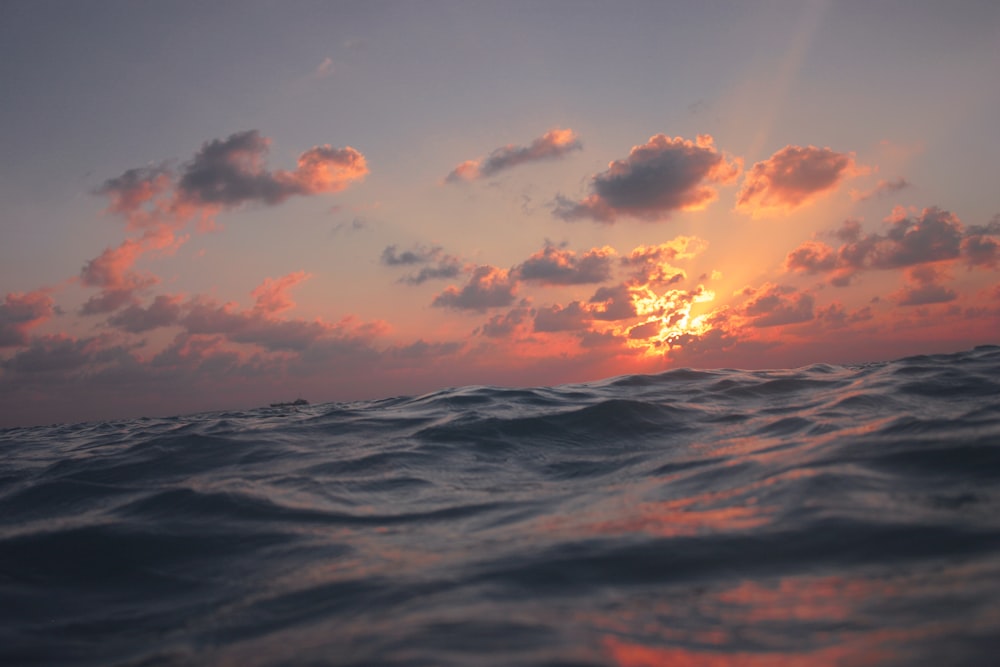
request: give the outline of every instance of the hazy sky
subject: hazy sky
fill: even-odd
[[[0,12],[0,426],[249,407],[300,396],[316,401],[384,397],[465,384],[553,384],[686,366],[751,368],[875,360],[1000,342],[1000,84],[1000,3],[994,2],[384,2],[69,2],[5,0]]]

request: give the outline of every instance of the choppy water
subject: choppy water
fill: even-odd
[[[0,431],[0,663],[7,665],[803,665],[993,665],[1000,654],[1000,346],[854,367],[819,365],[788,371],[681,370],[550,389],[461,388],[414,398]]]

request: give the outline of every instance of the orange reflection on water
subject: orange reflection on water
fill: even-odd
[[[747,530],[763,526],[770,521],[771,508],[752,504],[746,505],[719,507],[703,507],[705,503],[711,501],[711,493],[698,497],[656,502],[640,501],[623,510],[620,505],[594,511],[589,514],[553,517],[543,522],[540,528],[547,534],[569,530],[595,536],[618,536],[627,534],[640,533],[656,537],[685,537],[713,533]]]
[[[616,667],[800,667],[807,665],[814,667],[824,667],[844,664],[849,656],[851,665],[874,665],[887,659],[890,654],[876,650],[860,657],[851,646],[832,646],[806,652],[790,652],[786,653],[770,652],[751,653],[747,652],[720,653],[704,650],[664,647],[651,647],[625,641],[609,635],[602,642],[606,654]]]
[[[809,578],[796,577],[782,579],[770,585],[747,580],[716,595],[720,603],[734,606],[728,615],[740,615],[740,621],[754,623],[776,621],[845,621],[856,617],[858,613],[857,607],[867,600],[895,597],[900,594],[898,587],[888,582],[837,577]]]

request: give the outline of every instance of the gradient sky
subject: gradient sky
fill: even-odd
[[[680,367],[781,367],[876,360],[1000,343],[1000,128],[1000,3],[994,2],[329,2],[69,2],[6,0],[0,7],[0,425],[20,425],[249,407],[302,396],[315,402],[396,396],[464,384],[553,384]]]

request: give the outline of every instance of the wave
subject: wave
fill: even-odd
[[[986,346],[958,354],[917,356],[883,363],[764,371],[682,369],[551,388],[468,387],[374,401],[1,430],[0,449],[0,663],[23,665],[657,665],[661,664],[986,665],[1000,649],[1000,347]]]

